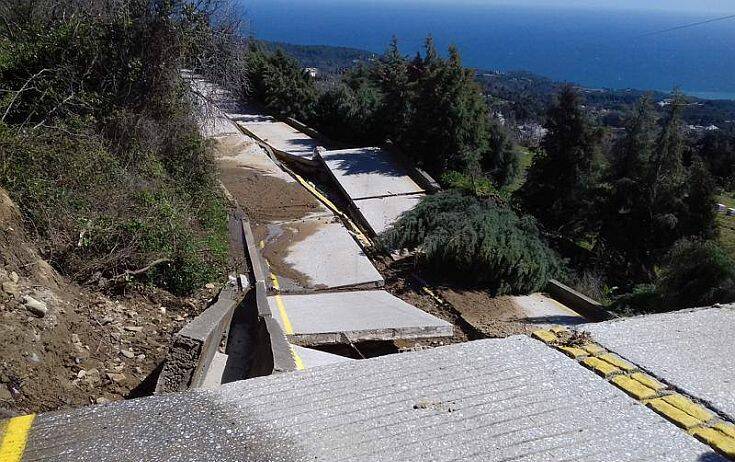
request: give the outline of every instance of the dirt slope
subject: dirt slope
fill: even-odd
[[[188,318],[201,311],[211,293],[203,292],[200,297],[185,299],[172,296],[165,292],[142,287],[113,298],[80,287],[68,281],[38,256],[24,225],[20,213],[5,191],[0,187],[0,417],[116,400],[145,393],[147,385],[144,381],[160,364],[166,354],[172,334],[181,328]]]

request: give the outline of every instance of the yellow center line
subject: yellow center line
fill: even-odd
[[[291,352],[295,362],[297,370],[304,370],[305,368],[302,359],[298,354],[293,346],[291,346]]]
[[[294,333],[293,328],[285,308],[285,304],[279,292],[280,290],[280,285],[277,277],[272,272],[270,275],[274,288],[277,292],[275,295],[276,306],[277,306],[283,325],[284,330],[287,335],[291,335]]]
[[[5,462],[17,462],[21,461],[23,454],[25,450],[29,431],[35,418],[35,414],[32,414],[11,419],[4,423],[0,429],[4,430],[0,444],[0,461]]]

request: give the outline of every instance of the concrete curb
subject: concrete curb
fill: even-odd
[[[157,382],[156,389],[156,394],[183,391],[190,388],[197,388],[202,385],[224,333],[228,332],[230,324],[235,308],[240,304],[242,297],[235,287],[228,285],[220,291],[216,301],[201,314],[195,318],[174,336],[171,348],[166,362]]]
[[[556,280],[552,279],[547,283],[546,290],[549,294],[553,298],[592,321],[596,322],[610,320],[617,317],[604,308],[602,304],[567,286]]]
[[[250,372],[250,376],[269,375],[276,372],[288,372],[297,370],[296,362],[292,354],[290,345],[280,325],[274,318],[267,299],[267,292],[268,288],[265,270],[262,265],[262,261],[248,219],[241,220],[246,252],[255,280],[255,301],[258,315],[257,336],[259,348],[255,355],[255,360]]]

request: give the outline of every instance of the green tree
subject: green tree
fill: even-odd
[[[643,98],[628,119],[625,136],[614,148],[608,175],[609,193],[602,208],[603,222],[600,233],[600,252],[610,271],[622,283],[654,281],[656,266],[676,242],[683,237],[711,238],[716,235],[714,207],[715,184],[701,159],[696,156],[687,170],[681,159],[685,148],[681,117],[684,100],[677,95],[659,129],[649,98]]]
[[[735,134],[732,129],[730,131],[718,130],[707,133],[698,144],[697,151],[720,186],[727,188],[735,187]]]
[[[456,191],[446,191],[428,197],[400,218],[397,223],[382,236],[383,242],[392,249],[416,249],[418,253],[418,264],[441,279],[479,286],[495,294],[516,293],[529,293],[543,288],[550,277],[555,277],[559,272],[560,264],[554,252],[549,249],[539,235],[534,220],[530,217],[520,217],[506,206],[493,199],[482,199]]]
[[[250,48],[248,56],[249,68],[249,80],[251,84],[250,92],[264,104],[268,110],[282,117],[292,117],[307,122],[313,118],[317,97],[316,86],[311,78],[301,67],[298,62],[280,49],[276,50],[274,54],[268,54],[260,46],[253,44]]]
[[[643,202],[648,190],[646,181],[648,168],[655,149],[657,129],[657,122],[650,98],[644,97],[627,119],[625,136],[615,144],[607,176],[609,187],[608,194],[601,209],[603,217],[603,225],[600,232],[600,244],[597,249],[604,257],[607,267],[619,275],[622,280],[637,280],[648,279],[649,271],[648,257],[650,244],[646,238],[651,214],[651,205]]]
[[[518,193],[524,207],[538,219],[547,232],[573,239],[580,239],[596,227],[594,208],[598,192],[601,170],[600,149],[601,131],[589,119],[583,111],[577,92],[570,86],[565,86],[548,112],[546,127],[548,131],[542,143],[542,151],[535,157],[527,175],[527,180]]]
[[[412,96],[408,72],[408,64],[405,57],[401,55],[396,37],[394,36],[385,54],[373,69],[373,76],[382,94],[383,101],[378,114],[382,136],[390,139],[400,145],[404,139],[410,123],[412,111]]]
[[[735,301],[735,263],[722,248],[712,241],[692,240],[684,239],[675,244],[664,260],[664,266],[660,277],[656,282],[655,286],[660,308],[667,310],[708,305],[715,303],[727,303]]]

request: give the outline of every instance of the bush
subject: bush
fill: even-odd
[[[560,263],[555,255],[542,240],[532,218],[518,216],[504,205],[481,199],[456,191],[440,193],[426,198],[411,211],[406,213],[381,237],[385,245],[393,249],[418,249],[418,263],[441,279],[480,286],[495,294],[528,293],[541,289],[549,279],[557,275],[560,270]]]
[[[227,247],[226,212],[215,181],[212,159],[198,130],[188,92],[178,73],[186,56],[199,51],[186,48],[199,39],[208,15],[185,1],[123,0],[118,2],[24,1],[12,0],[0,7],[4,20],[0,30],[0,87],[5,92],[0,101],[0,181],[19,205],[44,257],[62,272],[84,283],[102,277],[124,283],[132,273],[176,293],[186,293],[219,276],[226,265]]]
[[[221,198],[210,188],[188,189],[168,174],[162,162],[153,156],[139,160],[133,169],[109,152],[102,141],[93,134],[71,136],[60,132],[38,132],[31,135],[17,135],[0,124],[0,150],[5,154],[0,160],[0,182],[10,190],[36,235],[38,245],[45,258],[60,271],[83,283],[97,277],[115,278],[159,260],[165,261],[141,276],[153,283],[177,293],[186,293],[218,277],[226,261],[227,251],[226,213]]]
[[[710,305],[714,303],[727,303],[735,301],[735,261],[716,243],[712,241],[690,240],[685,239],[676,243],[665,259],[665,264],[656,283],[656,292],[661,300],[662,306],[668,310],[679,308],[702,306]]]

